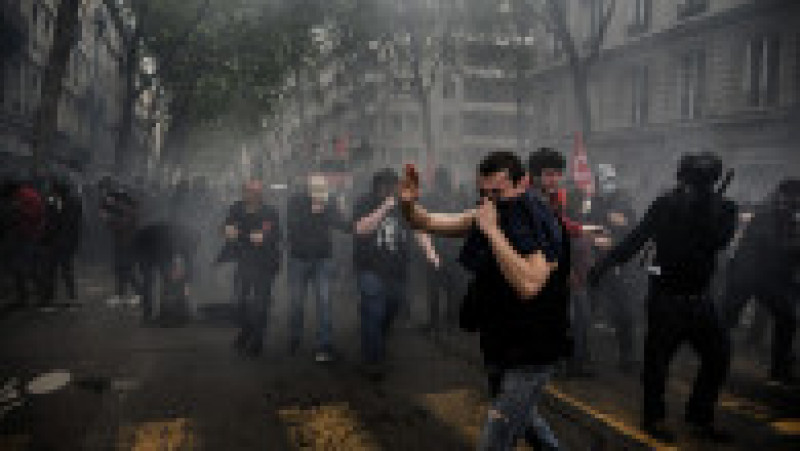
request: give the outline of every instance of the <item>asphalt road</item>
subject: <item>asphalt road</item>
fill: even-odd
[[[0,421],[0,450],[127,450],[196,449],[219,450],[364,449],[385,450],[457,450],[473,448],[486,410],[486,392],[474,340],[458,334],[437,344],[412,329],[399,329],[390,344],[388,377],[383,382],[370,382],[359,370],[356,302],[346,283],[335,290],[335,340],[341,357],[335,364],[321,365],[312,362],[314,305],[309,301],[307,340],[302,351],[291,357],[287,351],[284,286],[278,284],[264,355],[254,360],[239,356],[231,349],[234,327],[221,321],[198,321],[181,328],[142,327],[136,306],[109,305],[110,279],[101,273],[84,271],[79,284],[80,304],[51,311],[19,310],[0,317],[0,382],[4,383]],[[607,449],[621,449],[622,438],[645,449],[659,446],[637,430],[638,382],[601,365],[597,380],[558,380],[551,386],[545,412],[569,449],[588,449],[601,443]],[[795,388],[767,386],[749,366],[740,363],[723,399],[723,422],[736,432],[737,443],[719,449],[752,449],[755,444],[765,444],[765,449],[793,449],[798,431],[798,392]],[[41,375],[67,375],[70,379],[50,393],[32,394],[28,384]],[[679,368],[672,388],[675,414],[694,364],[689,357]],[[693,442],[682,435],[681,449],[714,449],[715,445]]]

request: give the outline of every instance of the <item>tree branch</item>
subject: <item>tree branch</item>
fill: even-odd
[[[570,34],[566,16],[564,9],[564,5],[561,0],[545,0],[552,27],[552,31],[557,39],[562,43],[572,66],[576,66],[580,64],[580,56],[573,36]]]
[[[596,35],[592,37],[591,46],[591,51],[587,58],[587,63],[590,64],[597,60],[598,58],[613,15],[616,8],[616,0],[610,0],[609,5],[604,14]]]

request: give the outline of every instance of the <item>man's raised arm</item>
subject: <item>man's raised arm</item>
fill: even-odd
[[[418,180],[406,170],[400,184],[400,196],[402,213],[413,229],[444,236],[457,237],[464,236],[474,224],[475,218],[475,210],[467,210],[461,213],[430,213],[417,203],[419,196],[419,189]]]

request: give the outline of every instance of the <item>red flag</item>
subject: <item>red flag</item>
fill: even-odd
[[[336,140],[334,146],[334,151],[337,156],[343,157],[347,157],[349,149],[349,133],[346,132]]]
[[[571,170],[572,178],[576,186],[590,196],[594,193],[594,182],[590,167],[588,163],[588,158],[586,149],[581,132],[576,132],[572,159]]]

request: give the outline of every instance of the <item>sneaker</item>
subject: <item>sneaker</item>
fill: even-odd
[[[141,297],[138,295],[133,295],[128,297],[125,301],[128,306],[135,307],[139,305],[141,301]]]

